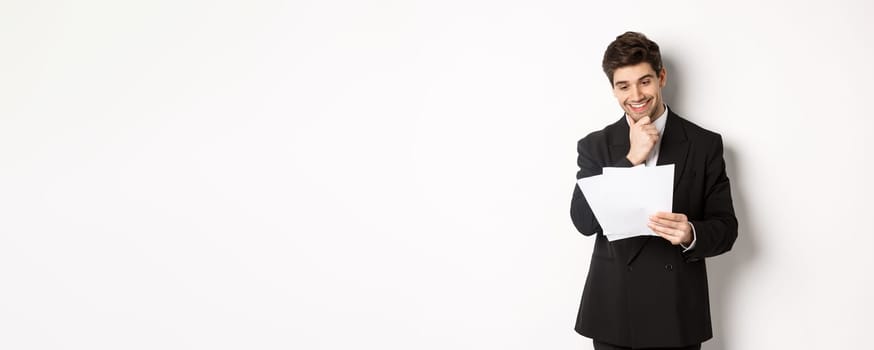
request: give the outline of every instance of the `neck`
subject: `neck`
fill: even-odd
[[[651,117],[652,121],[654,121],[660,117],[665,111],[665,105],[663,104],[659,104],[658,108],[654,111],[654,115],[652,116]]]

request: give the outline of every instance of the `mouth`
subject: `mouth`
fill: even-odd
[[[652,100],[653,99],[649,99],[645,101],[640,103],[627,103],[627,104],[634,113],[642,113],[647,110]]]

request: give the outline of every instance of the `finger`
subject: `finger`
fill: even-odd
[[[677,221],[680,222],[685,221],[685,215],[677,213],[661,212],[657,212],[655,215],[656,217],[673,221]]]
[[[674,245],[678,245],[682,243],[681,241],[682,235],[677,233],[677,231],[665,230],[653,230],[656,234],[672,243]]]
[[[677,221],[673,219],[673,215],[664,215],[667,214],[671,214],[669,213],[660,212],[650,216],[649,218],[651,221],[655,221],[661,223],[676,223]]]
[[[652,231],[658,234],[669,236],[673,236],[673,231],[670,229],[666,227],[657,225],[650,223],[649,222],[648,226]]]
[[[668,241],[673,245],[678,245],[680,242],[679,237],[672,236],[663,232],[656,232],[657,235]]]
[[[646,117],[639,119],[635,124],[634,122],[635,127],[637,125],[645,125],[650,124],[651,120],[649,116],[646,116]]]
[[[681,223],[674,224],[674,223],[663,225],[651,222],[647,225],[654,230],[658,230],[671,236],[682,236],[684,233],[683,227]]]
[[[676,229],[682,229],[684,224],[684,223],[676,221],[655,217],[650,217],[650,222],[657,225],[671,228]]]

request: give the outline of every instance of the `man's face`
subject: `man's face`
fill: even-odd
[[[660,72],[656,73],[648,62],[643,62],[635,65],[621,67],[615,70],[613,76],[613,93],[620,105],[629,117],[636,121],[647,116],[654,118],[664,113],[661,90],[666,85],[666,72],[663,67]]]

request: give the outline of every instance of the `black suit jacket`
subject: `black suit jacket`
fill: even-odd
[[[729,181],[725,169],[722,140],[719,134],[706,130],[682,118],[669,109],[657,164],[675,164],[673,203],[673,212],[686,214],[696,231],[696,246],[688,252],[660,237],[644,236],[609,242],[579,188],[575,185],[571,207],[572,221],[579,232],[587,236],[597,235],[575,328],[579,334],[604,342],[629,347],[676,347],[700,343],[712,337],[705,258],[715,256],[730,250],[737,236],[737,223],[732,204]],[[603,167],[632,167],[626,156],[630,148],[628,124],[624,115],[621,119],[601,130],[593,132],[578,142],[578,179],[601,174]]]

